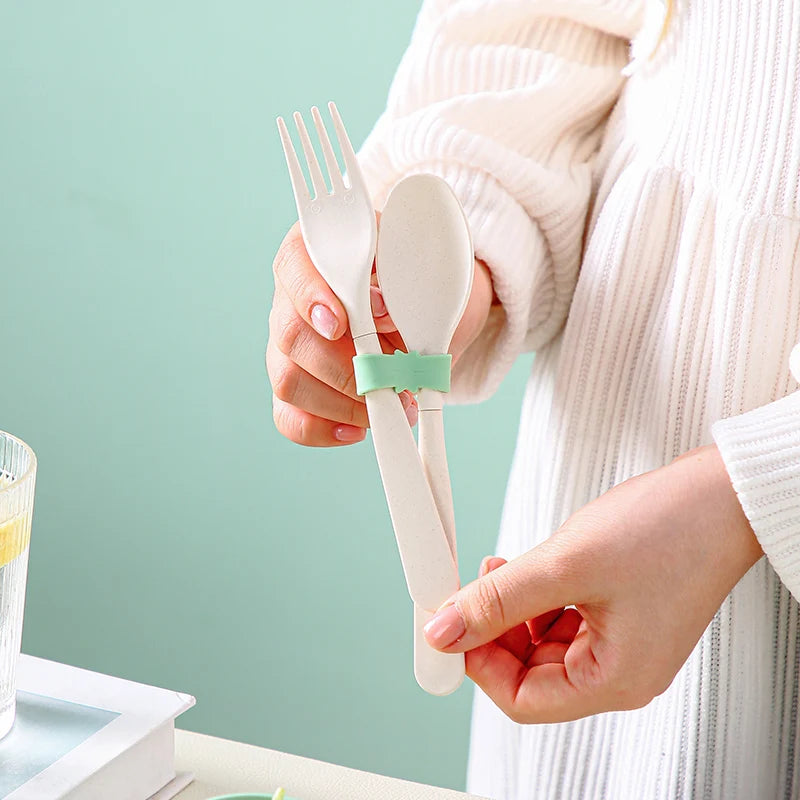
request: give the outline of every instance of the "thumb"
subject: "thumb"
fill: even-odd
[[[374,270],[371,275],[370,292],[370,301],[374,321],[377,332],[385,334],[396,332],[397,328],[390,316],[380,287],[377,282],[377,276]]]
[[[462,652],[473,649],[496,639],[517,625],[554,609],[580,602],[580,597],[574,579],[548,551],[545,543],[466,585],[441,606],[424,628],[425,637],[432,647],[449,652]]]

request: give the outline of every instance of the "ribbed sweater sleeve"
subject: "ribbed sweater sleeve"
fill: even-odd
[[[739,415],[718,421],[712,427],[712,434],[721,454],[742,507],[766,556],[780,579],[796,599],[800,600],[800,390],[787,396]],[[800,379],[800,345],[793,352],[794,379]]]
[[[625,0],[429,0],[422,5],[412,39],[395,76],[385,110],[358,155],[377,208],[381,208],[392,185],[406,175],[422,172],[438,174],[450,184],[462,203],[470,223],[476,255],[488,264],[499,304],[493,306],[485,331],[463,356],[454,370],[450,402],[477,402],[492,394],[518,354],[544,345],[563,326],[578,275],[586,216],[591,190],[591,165],[602,135],[605,120],[621,89],[630,40],[642,23],[641,3]]]

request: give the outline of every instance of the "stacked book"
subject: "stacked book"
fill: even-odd
[[[176,775],[174,765],[174,719],[195,703],[194,697],[23,655],[18,666],[17,718],[13,729],[0,743],[0,800],[169,800],[191,781],[191,775]]]

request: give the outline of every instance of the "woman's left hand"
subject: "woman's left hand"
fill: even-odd
[[[625,481],[575,513],[546,542],[508,563],[498,558],[483,559],[482,576],[456,593],[426,626],[428,642],[446,652],[466,652],[466,672],[511,719],[523,723],[565,721],[605,711],[639,708],[667,689],[732,587],[763,554],[737,499],[716,445],[695,449],[666,466]]]

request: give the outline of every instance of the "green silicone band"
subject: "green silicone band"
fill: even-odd
[[[281,788],[273,794],[248,793],[236,794],[232,794],[210,798],[210,800],[293,800],[286,795]]]
[[[405,390],[416,393],[423,388],[446,392],[450,391],[450,375],[452,356],[449,354],[421,355],[416,351],[405,352],[397,350],[392,354],[366,354],[353,357],[357,394],[362,395],[379,389],[393,388],[398,394]]]

